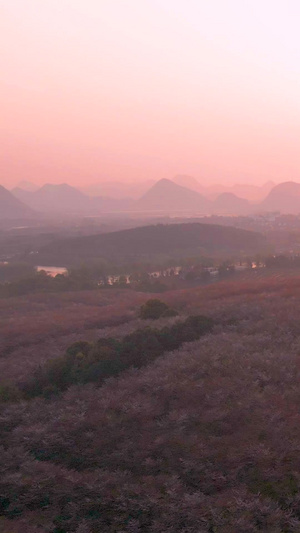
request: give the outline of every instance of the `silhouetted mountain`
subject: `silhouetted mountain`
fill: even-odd
[[[215,214],[241,215],[245,215],[249,213],[250,207],[249,203],[246,199],[240,198],[233,193],[225,192],[218,196],[215,200],[213,204],[213,209]]]
[[[36,217],[36,213],[12,194],[12,193],[0,185],[0,219],[28,219]]]
[[[263,200],[269,193],[275,185],[275,183],[271,181],[268,181],[261,186],[257,186],[248,184],[237,184],[233,185],[231,189],[230,189],[232,193],[236,194],[239,198],[244,198],[251,202],[259,202]]]
[[[35,191],[39,189],[39,187],[33,183],[25,180],[23,180],[18,183],[17,188],[24,189],[22,190],[34,192]]]
[[[256,203],[262,201],[275,185],[275,182],[269,181],[260,186],[248,184],[241,184],[237,183],[231,186],[222,185],[222,184],[205,185],[193,177],[188,175],[177,175],[171,180],[179,185],[183,186],[200,193],[207,198],[211,200],[215,200],[220,195],[224,193],[230,193],[240,198]]]
[[[90,204],[90,199],[75,188],[67,184],[46,184],[36,191],[32,192],[25,190],[20,187],[13,189],[12,193],[19,199],[35,210],[46,213],[50,213],[61,212],[65,213],[86,211]]]
[[[178,185],[188,188],[191,190],[198,192],[204,195],[206,191],[206,187],[200,184],[198,180],[192,176],[187,175],[183,174],[179,174],[172,178],[172,181]]]
[[[300,213],[300,184],[292,181],[288,181],[280,184],[274,187],[270,192],[265,199],[259,206],[259,208],[264,210],[271,211],[279,211],[283,213],[297,214]]]
[[[200,194],[185,187],[178,185],[171,180],[163,179],[156,183],[136,203],[136,210],[147,212],[161,212],[165,213],[184,212],[196,212],[207,213],[210,209],[210,202]]]
[[[194,190],[167,179],[163,179],[156,182],[150,181],[132,185],[136,188],[133,196],[150,184],[153,184],[142,197],[137,200],[124,195],[124,191],[131,187],[129,184],[123,184],[116,182],[106,185],[106,192],[110,189],[116,197],[110,197],[105,194],[90,196],[67,184],[46,184],[36,191],[27,190],[21,187],[16,187],[11,191],[15,197],[36,211],[51,214],[59,213],[71,215],[94,215],[111,212],[137,211],[146,213],[160,213],[165,215],[177,213],[202,214],[246,214],[252,211],[249,204],[244,198],[240,197],[232,192],[236,187],[245,190],[251,188],[261,190],[267,190],[271,183],[266,184],[260,188],[255,186],[241,185],[235,185],[218,195],[212,194],[213,201],[207,197],[208,193],[219,188],[227,188],[220,186],[203,187],[193,176],[179,175],[173,179],[179,182],[188,183]],[[279,193],[280,206],[274,199],[272,195],[259,206],[260,209],[275,210],[281,210],[292,213],[300,211],[297,201],[293,197],[293,202],[287,199],[284,207],[282,207],[284,200]],[[206,196],[196,191],[196,187],[205,192]],[[95,185],[94,193],[98,189]],[[119,198],[117,191],[119,187]]]
[[[65,211],[72,212],[85,211],[88,207],[90,202],[88,197],[86,196],[77,189],[67,184],[46,184],[33,194],[35,204],[40,210],[49,212],[50,211]]]
[[[83,260],[87,261],[101,258],[113,262],[126,264],[136,262],[146,262],[158,257],[167,256],[180,257],[181,255],[214,254],[248,253],[260,250],[265,245],[265,239],[261,234],[232,227],[195,223],[186,223],[182,224],[161,225],[141,227],[104,234],[68,239],[62,239],[40,249],[38,256],[39,264],[54,265],[58,264],[63,265],[81,264]]]
[[[46,184],[37,191],[33,192],[27,191],[20,188],[16,188],[12,191],[14,195],[28,205],[38,211],[50,214],[60,213],[63,214],[71,214],[94,215],[107,212],[116,211],[123,211],[129,209],[134,200],[119,200],[102,197],[90,197],[84,194],[74,187],[67,184],[62,184],[56,185],[50,184]]]
[[[109,212],[120,212],[129,211],[133,209],[135,204],[134,200],[130,198],[120,198],[120,199],[97,196],[90,198],[91,204],[91,210],[94,212],[108,213]]]
[[[262,185],[263,186],[259,186],[248,184],[235,184],[232,186],[227,186],[219,184],[215,184],[206,188],[203,194],[212,200],[214,200],[221,194],[228,192],[234,194],[242,199],[246,199],[250,202],[257,203],[263,200],[270,191],[275,184],[271,181],[269,181]]]
[[[20,187],[16,187],[12,189],[11,192],[13,195],[15,197],[21,201],[22,202],[29,206],[31,204],[32,200],[33,191],[31,191],[24,189]]]
[[[79,189],[84,193],[90,196],[99,196],[122,200],[137,199],[141,197],[151,186],[155,184],[155,180],[142,181],[144,182],[130,183],[114,181],[106,181],[86,187]]]

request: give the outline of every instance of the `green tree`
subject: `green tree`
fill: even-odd
[[[167,304],[158,299],[149,299],[145,304],[141,306],[140,311],[140,317],[144,319],[156,319],[160,318],[164,316],[176,316],[178,313],[174,310],[170,308]]]

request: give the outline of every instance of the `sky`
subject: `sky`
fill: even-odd
[[[172,177],[176,174],[188,174],[197,178],[203,185],[243,183],[261,184],[269,179],[276,182],[300,179],[300,0],[0,0],[0,184],[10,188],[22,180],[29,180],[37,184],[66,182],[82,186],[105,180],[129,182]]]

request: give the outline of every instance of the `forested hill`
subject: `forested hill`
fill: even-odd
[[[39,264],[72,265],[95,259],[101,258],[118,263],[126,263],[134,261],[147,261],[159,257],[180,257],[184,254],[186,256],[192,254],[214,254],[251,253],[260,251],[265,247],[266,243],[265,239],[261,234],[232,227],[194,223],[182,223],[184,224],[156,225],[141,227],[104,234],[58,240],[40,249],[38,254],[33,255]]]

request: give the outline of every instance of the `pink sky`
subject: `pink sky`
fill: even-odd
[[[261,183],[269,179],[300,181],[300,2],[296,0],[28,0],[0,0],[0,57],[1,101],[0,146],[1,183],[9,188],[24,179],[37,183],[66,181],[77,186],[100,181],[103,177],[126,181],[169,178],[178,173],[192,174],[204,184],[244,182]]]

